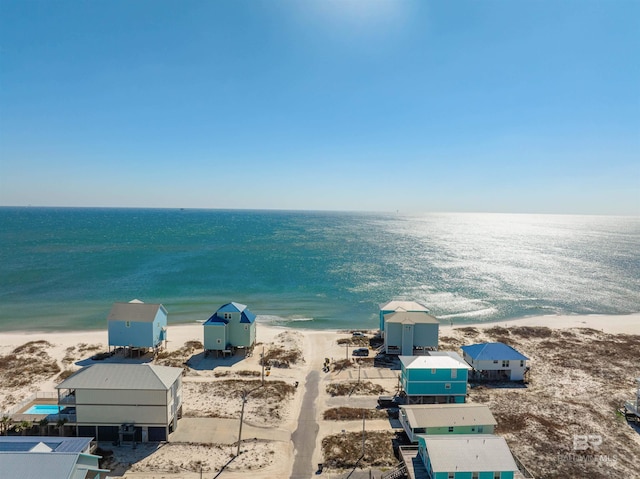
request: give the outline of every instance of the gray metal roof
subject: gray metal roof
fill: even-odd
[[[424,312],[410,312],[405,311],[401,312],[388,313],[385,317],[385,322],[388,323],[419,324],[439,324],[438,320],[433,316]]]
[[[465,403],[458,404],[440,404],[418,405],[404,405],[399,407],[406,411],[406,416],[411,428],[434,427],[464,426],[485,425],[496,425],[497,423],[488,406],[479,404]]]
[[[420,311],[429,312],[428,308],[420,303],[413,301],[393,300],[380,305],[380,311]]]
[[[30,451],[39,444],[43,443],[55,453],[66,452],[71,452],[75,453],[89,451],[89,446],[93,438],[89,437],[64,437],[42,436],[0,436],[0,452],[5,452],[9,451],[14,452],[25,452]]]
[[[56,389],[101,389],[142,390],[168,390],[182,374],[182,368],[145,364],[119,364],[107,363],[105,364],[96,364],[82,369],[58,385]]]
[[[145,303],[135,300],[131,302],[118,302],[114,303],[110,312],[107,318],[108,321],[123,321],[146,322],[153,322],[160,308],[167,314],[162,304],[157,304]]]
[[[516,471],[517,467],[509,448],[504,438],[493,435],[471,435],[419,435],[418,437],[424,439],[428,455],[434,472],[453,472]]]
[[[42,479],[43,477],[55,479],[70,479],[74,470],[80,453],[55,453],[7,452],[2,452],[0,455],[0,469],[2,479]]]

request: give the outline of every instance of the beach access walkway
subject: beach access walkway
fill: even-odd
[[[297,428],[291,436],[292,441],[295,449],[295,457],[290,479],[307,479],[313,476],[315,470],[312,463],[316,440],[319,429],[316,416],[316,400],[318,396],[320,376],[318,371],[314,370],[307,375],[305,383],[305,390],[299,415]]]

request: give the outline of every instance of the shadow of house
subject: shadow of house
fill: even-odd
[[[193,355],[184,363],[190,368],[197,371],[208,371],[213,370],[218,367],[230,367],[242,361],[246,357],[241,352],[233,355],[216,357],[215,355],[208,354],[204,351]]]

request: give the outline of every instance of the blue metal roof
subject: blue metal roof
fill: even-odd
[[[229,320],[224,318],[222,313],[228,313],[237,312],[241,313],[240,323],[252,323],[256,320],[256,315],[251,312],[247,309],[247,306],[239,303],[232,302],[224,305],[219,308],[204,324],[221,323],[228,324]]]
[[[24,452],[29,451],[42,442],[54,452],[58,453],[63,452],[69,452],[78,453],[87,450],[89,445],[93,438],[89,437],[69,437],[59,438],[48,436],[0,436],[0,452]]]
[[[482,343],[466,346],[462,346],[461,349],[474,360],[527,360],[529,359],[510,346],[499,342],[493,343]]]

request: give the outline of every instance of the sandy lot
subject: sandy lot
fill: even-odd
[[[185,365],[184,388],[184,416],[192,420],[199,418],[223,418],[226,441],[218,444],[205,435],[197,441],[187,441],[191,434],[198,440],[197,432],[178,429],[174,434],[179,440],[157,445],[140,445],[135,449],[103,445],[113,475],[142,478],[163,477],[200,477],[200,469],[211,477],[224,467],[223,477],[247,477],[248,473],[257,478],[289,477],[296,456],[292,441],[286,436],[297,428],[306,377],[310,371],[319,371],[320,381],[315,406],[319,428],[312,463],[323,463],[322,438],[362,430],[362,420],[336,421],[322,420],[325,410],[340,407],[375,408],[376,394],[355,392],[349,396],[333,397],[326,391],[328,385],[368,383],[391,395],[396,391],[398,371],[377,367],[364,360],[362,366],[343,369],[323,369],[326,358],[332,363],[350,357],[350,349],[336,342],[351,337],[348,332],[291,330],[258,324],[258,342],[253,355],[222,359],[205,358],[198,346],[202,338],[202,324],[169,326],[168,347],[157,363]],[[616,407],[634,395],[634,378],[640,377],[640,314],[625,316],[550,316],[479,325],[440,325],[440,350],[458,350],[460,345],[498,339],[513,345],[531,359],[531,380],[526,388],[470,387],[469,402],[487,402],[499,422],[497,433],[503,435],[516,455],[539,477],[633,477],[633,457],[640,455],[640,435],[616,414]],[[0,333],[0,411],[9,411],[36,391],[54,392],[61,375],[81,368],[94,353],[107,350],[107,331],[64,333]],[[281,396],[250,394],[245,409],[246,430],[255,431],[252,438],[243,434],[242,455],[235,457],[241,401],[240,393],[260,385],[262,369],[258,361],[263,350],[299,351],[300,359],[284,368],[272,367],[266,383],[277,384]],[[604,439],[599,451],[587,451],[593,461],[570,455],[575,434],[600,434]],[[392,422],[382,419],[367,421],[367,431],[392,431]],[[326,471],[324,477],[340,477],[340,471]],[[607,457],[607,461],[595,462],[596,456]],[[132,361],[114,356],[113,361]],[[19,364],[22,375],[14,374]],[[268,430],[279,431],[270,436]]]

